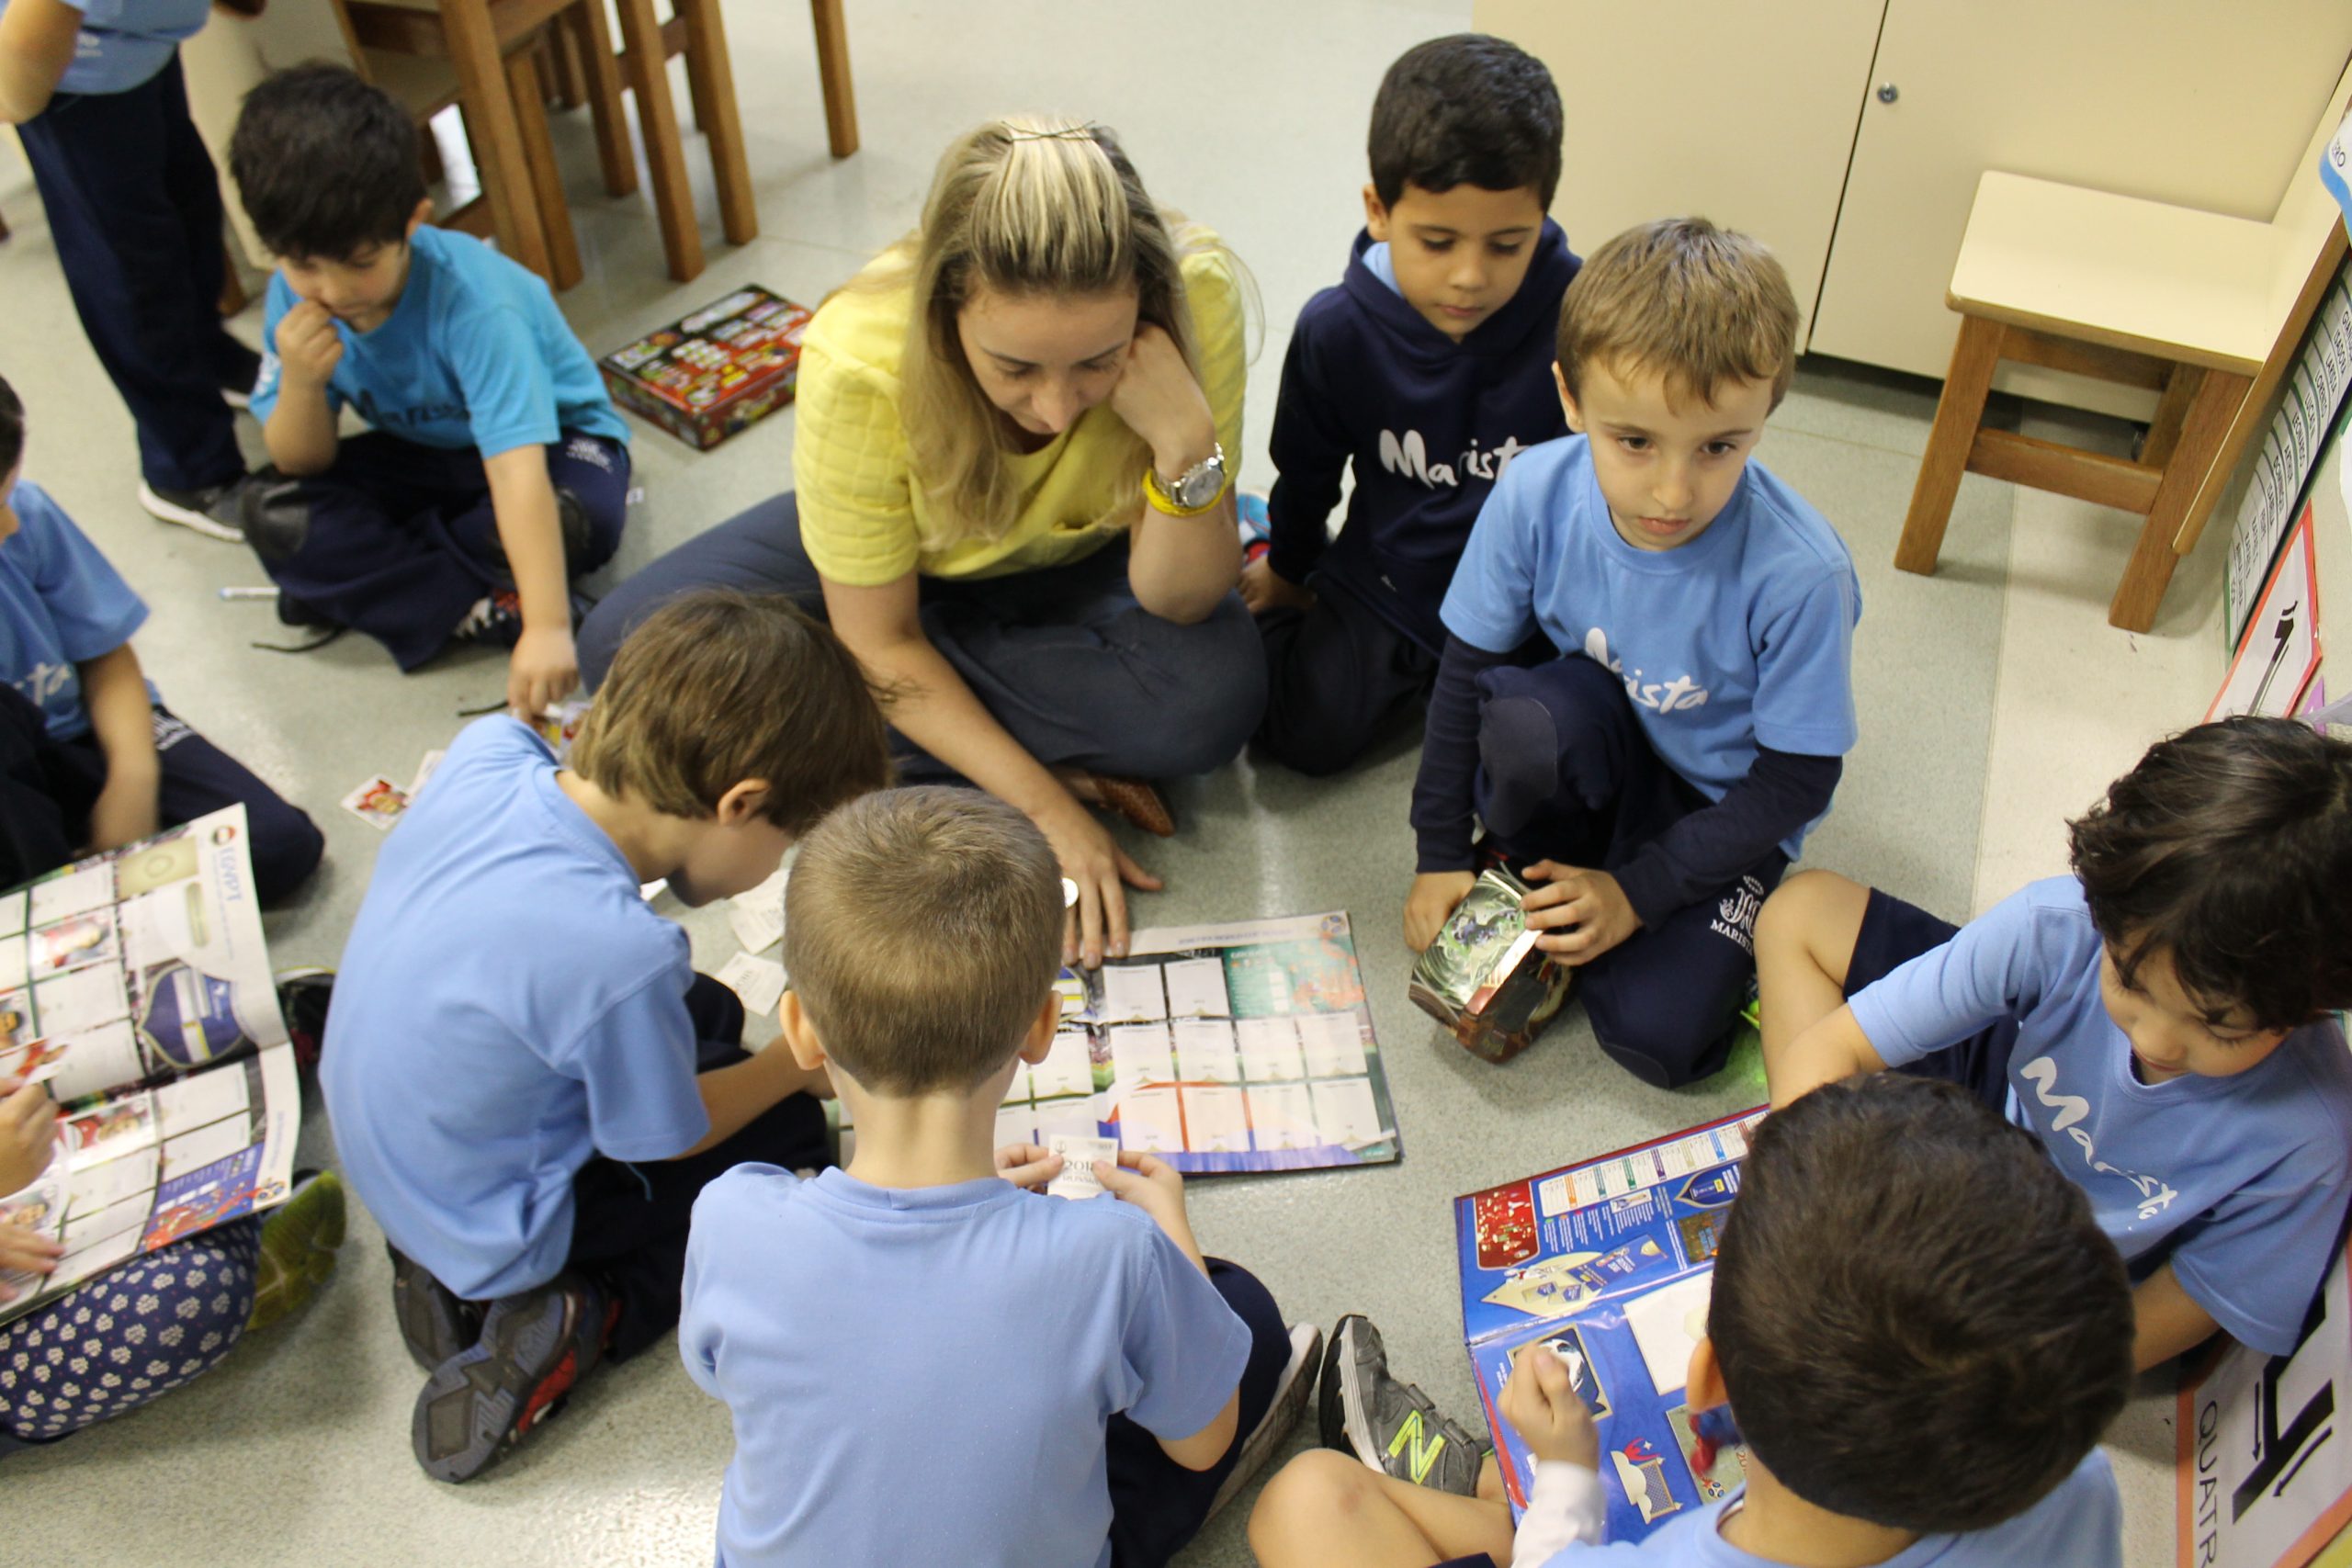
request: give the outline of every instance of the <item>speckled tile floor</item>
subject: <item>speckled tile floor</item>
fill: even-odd
[[[1037,107],[1099,116],[1117,126],[1157,197],[1217,226],[1254,271],[1267,319],[1252,377],[1244,481],[1257,483],[1288,323],[1310,291],[1336,278],[1359,220],[1363,119],[1381,72],[1410,42],[1468,26],[1467,3],[1205,0],[1182,11],[1010,0],[982,28],[944,0],[866,0],[851,13],[865,150],[838,164],[826,156],[808,29],[797,7],[732,0],[727,11],[763,231],[752,245],[725,247],[702,189],[710,270],[684,288],[667,282],[644,201],[603,197],[582,116],[556,126],[589,276],[562,304],[597,353],[747,280],[813,301],[912,221],[939,147],[987,113]],[[2197,717],[2220,675],[2212,549],[2186,568],[2155,635],[2129,638],[2104,626],[2103,606],[2131,538],[2117,516],[1974,478],[1964,484],[1938,579],[1899,577],[1889,563],[1933,400],[1932,386],[1832,366],[1809,366],[1767,437],[1761,457],[1816,502],[1853,545],[1866,599],[1856,663],[1864,738],[1809,857],[1958,916],[2062,863],[2059,826],[2160,730]],[[425,1482],[407,1455],[415,1382],[387,1311],[387,1269],[373,1224],[359,1216],[337,1280],[302,1318],[244,1345],[220,1371],[141,1413],[0,1469],[0,1559],[56,1563],[497,1562],[507,1565],[707,1562],[728,1421],[662,1351],[600,1379],[543,1438],[481,1483],[454,1490]],[[1170,884],[1137,912],[1153,923],[1338,908],[1352,913],[1408,1155],[1397,1166],[1353,1173],[1198,1182],[1192,1202],[1204,1243],[1259,1270],[1294,1316],[1323,1323],[1363,1310],[1382,1323],[1398,1368],[1455,1410],[1471,1408],[1454,1298],[1448,1199],[1464,1190],[1696,1122],[1761,1098],[1752,1071],[1676,1094],[1649,1089],[1600,1059],[1577,1015],[1508,1069],[1480,1065],[1442,1041],[1406,1002],[1396,908],[1411,865],[1402,818],[1415,758],[1404,737],[1353,777],[1323,785],[1246,761],[1174,789],[1182,834],[1137,851]],[[151,523],[134,506],[130,423],[74,324],[39,208],[11,149],[0,160],[0,204],[16,233],[0,250],[0,365],[32,406],[30,472],[65,502],[154,608],[138,647],[175,708],[314,812],[331,843],[322,876],[270,930],[280,962],[334,962],[379,840],[334,802],[372,772],[401,776],[503,684],[495,659],[454,656],[405,681],[361,638],[297,658],[251,648],[275,632],[266,607],[219,602],[217,588],[261,581],[243,552]],[[788,414],[702,457],[642,426],[634,446],[643,491],[617,573],[788,482]],[[2114,1433],[2134,1564],[2169,1562],[2168,1402],[2152,1385]],[[1248,1562],[1237,1507],[1184,1556],[1196,1568]],[[706,968],[733,951],[723,919],[686,916]],[[1181,57],[1214,61],[1204,75],[1140,63]],[[307,1152],[330,1157],[330,1130],[312,1114]]]

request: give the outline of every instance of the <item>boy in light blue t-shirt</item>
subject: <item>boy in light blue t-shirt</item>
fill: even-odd
[[[280,615],[291,623],[356,626],[382,642],[404,671],[416,668],[455,637],[511,647],[507,705],[532,715],[570,694],[578,679],[571,581],[610,558],[623,528],[629,469],[626,428],[542,280],[471,237],[431,227],[413,124],[395,100],[341,67],[307,64],[273,76],[247,96],[232,143],[231,168],[256,231],[282,261],[268,287],[264,329],[265,362],[252,401],[280,478],[247,494],[244,533],[280,589]],[[339,441],[336,417],[349,406],[374,428],[367,435]]]
[[[1826,519],[1749,457],[1793,374],[1796,308],[1781,265],[1757,243],[1694,219],[1629,230],[1594,254],[1566,289],[1555,372],[1572,435],[1519,455],[1494,487],[1454,573],[1442,611],[1446,632],[1411,808],[1419,870],[1404,910],[1408,945],[1424,949],[1470,887],[1478,860],[1472,818],[1536,887],[1524,903],[1542,948],[1571,966],[1602,1050],[1648,1082],[1679,1086],[1721,1067],[1748,980],[1753,915],[1826,807],[1857,731],[1849,671],[1860,592],[1847,547]],[[1564,657],[1523,669],[1513,653],[1540,631]]]
[[[2129,1395],[2131,1299],[2120,1258],[2100,1232],[2082,1194],[2020,1134],[1950,1084],[1883,1075],[1829,1085],[1765,1119],[1757,1131],[1716,1251],[1705,1322],[1679,1393],[1695,1428],[1719,1417],[1740,1444],[1744,1483],[1715,1502],[1683,1506],[1640,1540],[1606,1542],[1599,1434],[1566,1365],[1543,1345],[1523,1349],[1498,1404],[1533,1460],[1533,1486],[1515,1533],[1491,1456],[1474,1496],[1412,1485],[1349,1439],[1296,1460],[1264,1488],[1250,1526],[1261,1568],[1762,1568],[1829,1562],[1884,1568],[2121,1568],[2120,1506],[2112,1472],[2095,1443]],[[1626,1453],[1676,1443],[1663,1421],[1651,1429],[1622,1402],[1609,1442]],[[1357,1398],[1351,1367],[1326,1371],[1334,1379]]]
[[[1769,904],[1757,930],[1766,1059],[1774,1103],[1786,1103],[1821,1081],[1883,1067],[1956,1080],[2039,1137],[2058,1168],[2082,1186],[2135,1279],[2135,1358],[2144,1369],[2188,1349],[2220,1329],[2266,1353],[2291,1353],[2338,1243],[2352,1190],[2352,1055],[2332,1013],[2352,1004],[2352,746],[2289,719],[2240,717],[2197,727],[2155,745],[2072,830],[2072,874],[2032,883],[1962,929],[1827,872],[1794,877]]]
[[[644,1349],[675,1323],[692,1204],[705,1184],[737,1162],[826,1163],[825,1117],[809,1092],[823,1086],[780,1048],[744,1053],[745,1009],[727,987],[693,971],[684,931],[647,908],[639,886],[660,878],[690,908],[746,891],[773,874],[795,836],[838,802],[879,784],[887,773],[887,734],[857,664],[831,634],[784,601],[708,590],[673,599],[636,630],[618,655],[564,767],[513,716],[484,717],[467,728],[386,841],[347,942],[327,1031],[321,1075],[346,1180],[379,1220],[394,1252],[393,1309],[411,1355],[428,1375],[412,1418],[414,1453],[435,1480],[469,1480],[537,1427],[594,1369]]]
[[[1024,816],[975,790],[928,787],[878,793],[842,807],[805,839],[786,891],[783,1043],[809,1072],[828,1072],[857,1129],[850,1162],[806,1181],[773,1166],[742,1165],[712,1183],[695,1206],[678,1344],[690,1376],[730,1408],[737,1446],[718,1510],[718,1561],[729,1565],[955,1563],[960,1568],[1143,1568],[1163,1564],[1280,1442],[1311,1389],[1317,1334],[1286,1328],[1266,1288],[1238,1266],[1204,1258],[1192,1235],[1179,1174],[1147,1154],[1092,1164],[1093,1196],[1072,1200],[1037,1190],[1062,1172],[1062,1156],[1028,1144],[991,1149],[996,1113],[1012,1074],[1048,1054],[1058,1024],[1063,887],[1053,850]]]

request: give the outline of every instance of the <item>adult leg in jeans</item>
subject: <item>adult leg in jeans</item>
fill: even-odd
[[[1271,1293],[1253,1275],[1225,1259],[1206,1259],[1210,1281],[1250,1330],[1251,1345],[1239,1384],[1239,1404],[1235,1438],[1222,1460],[1205,1471],[1190,1471],[1169,1457],[1153,1434],[1123,1416],[1113,1416],[1106,1429],[1108,1484],[1114,1510],[1111,1536],[1114,1568],[1160,1568],[1197,1533],[1218,1490],[1238,1460],[1242,1446],[1271,1408],[1280,1377],[1291,1353],[1287,1328]]]
[[[705,1185],[739,1163],[760,1162],[792,1169],[830,1164],[825,1114],[817,1100],[797,1093],[756,1118],[727,1141],[693,1157],[632,1165],[598,1156],[582,1168],[574,1180],[573,1243],[567,1264],[601,1283],[619,1310],[605,1355],[624,1360],[655,1341],[676,1324],[693,1204]],[[740,1044],[745,1016],[741,1002],[721,983],[698,974],[685,998],[701,1043],[698,1070],[707,1071],[746,1059]]]
[[[583,684],[592,692],[602,681],[626,635],[668,600],[697,588],[726,587],[756,593],[782,593],[793,597],[810,614],[822,617],[821,586],[801,547],[795,495],[788,491],[769,499],[702,533],[655,559],[605,595],[575,632]]]

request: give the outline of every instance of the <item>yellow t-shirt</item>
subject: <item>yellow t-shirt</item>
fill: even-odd
[[[911,570],[941,578],[982,578],[1082,559],[1132,525],[1142,508],[1141,467],[1125,455],[1125,428],[1108,404],[1094,406],[1042,449],[1006,457],[1021,499],[1014,521],[1001,538],[967,538],[939,549],[924,548],[925,525],[939,504],[914,479],[897,404],[911,292],[850,290],[832,297],[818,311],[806,333],[798,375],[794,468],[802,543],[811,561],[826,578],[847,586],[876,586],[896,581]],[[1182,265],[1199,360],[1196,367],[1230,467],[1238,463],[1246,374],[1243,315],[1238,281],[1222,252],[1187,254]]]

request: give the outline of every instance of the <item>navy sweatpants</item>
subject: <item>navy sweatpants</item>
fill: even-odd
[[[759,1161],[792,1170],[831,1164],[826,1118],[820,1103],[807,1094],[794,1094],[764,1112],[722,1144],[689,1158],[631,1164],[594,1156],[575,1175],[573,1237],[567,1265],[598,1281],[620,1308],[607,1353],[615,1360],[631,1357],[673,1328],[680,1314],[683,1275],[694,1203],[706,1185],[738,1164]],[[697,1071],[706,1072],[748,1059],[741,1044],[747,1015],[741,1000],[723,983],[697,974],[684,998],[700,1043]]]
[[[1279,607],[1258,618],[1268,666],[1268,701],[1255,740],[1272,760],[1310,777],[1341,773],[1403,720],[1433,684],[1439,658],[1390,624],[1352,592],[1317,575],[1313,583],[1317,602],[1304,609]]]
[[[1620,679],[1603,666],[1577,653],[1531,668],[1499,666],[1481,672],[1480,762],[1476,795],[1480,817],[1516,867],[1543,858],[1613,872],[1687,815],[1710,804],[1704,795],[1660,760],[1643,731]],[[1786,868],[1787,856],[1774,848],[1725,885],[1647,927],[1577,971],[1576,986],[1603,1052],[1647,1082],[1673,1088],[1710,1075],[1723,1066],[1753,967],[1753,925],[1756,913]]]
[[[231,483],[246,470],[220,391],[253,385],[258,356],[226,332],[216,310],[224,278],[223,215],[214,166],[190,117],[177,53],[161,73],[135,88],[105,95],[61,95],[17,130],[43,203],[72,299],[88,340],[136,422],[142,476],[158,489],[190,490]]]
[[[1170,1459],[1151,1433],[1123,1416],[1114,1416],[1107,1426],[1107,1478],[1114,1510],[1111,1535],[1113,1568],[1160,1568],[1199,1531],[1217,1490],[1231,1472],[1244,1441],[1268,1413],[1290,1350],[1286,1327],[1272,1296],[1256,1278],[1228,1260],[1206,1258],[1210,1281],[1250,1331],[1251,1346],[1240,1383],[1236,1437],[1223,1460],[1206,1471],[1191,1472]]]
[[[153,736],[160,767],[159,824],[170,828],[237,802],[245,806],[256,896],[265,906],[284,900],[306,880],[322,859],[325,840],[311,819],[249,770],[162,706],[153,709]],[[87,799],[76,789],[79,816],[71,828],[74,843],[86,842],[89,805],[106,780],[106,760],[95,736],[87,734],[61,743],[68,756],[80,760]]]
[[[1150,780],[1205,773],[1235,758],[1257,725],[1265,703],[1265,662],[1257,630],[1238,595],[1230,593],[1204,621],[1182,626],[1143,610],[1127,587],[1127,548],[1123,538],[1074,563],[979,580],[921,579],[922,629],[1001,725],[1038,761]],[[578,641],[583,682],[595,687],[628,631],[670,597],[709,585],[789,595],[819,619],[825,615],[820,579],[801,546],[796,498],[787,491],[707,531],[653,562],[605,597],[582,627]],[[911,781],[955,776],[893,732],[900,775]]]
[[[316,477],[274,483],[266,493],[267,519],[247,529],[264,568],[287,596],[331,623],[361,630],[380,642],[406,672],[439,653],[470,608],[487,593],[513,587],[479,451],[425,446],[379,431],[342,440],[334,468]],[[550,479],[560,498],[570,494],[585,528],[567,544],[569,574],[575,579],[605,564],[617,547],[626,516],[630,462],[625,444],[569,432],[545,449]]]

